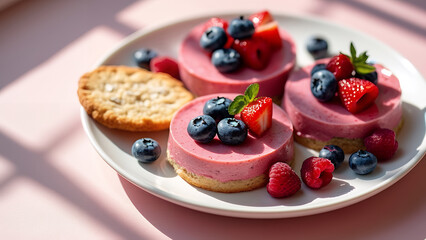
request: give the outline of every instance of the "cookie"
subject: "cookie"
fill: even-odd
[[[163,130],[168,128],[173,115],[181,106],[193,99],[193,95],[184,87],[182,82],[173,78],[167,74],[161,73],[154,73],[137,67],[119,66],[101,66],[91,72],[84,74],[79,80],[77,93],[81,104],[89,116],[101,124],[110,128],[131,131],[156,131]]]

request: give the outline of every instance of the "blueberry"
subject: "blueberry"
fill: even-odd
[[[335,77],[330,71],[326,70],[320,70],[313,74],[311,78],[311,83],[310,85],[312,94],[320,101],[324,101],[323,102],[331,100],[335,95],[338,86]]]
[[[227,40],[227,36],[225,30],[220,27],[214,26],[209,28],[203,33],[203,34],[200,39],[200,45],[202,48],[212,52],[213,51],[217,49],[221,48],[226,44]]]
[[[150,70],[150,63],[152,59],[158,55],[156,52],[150,49],[146,48],[142,48],[136,51],[135,51],[133,56],[135,62],[138,66],[147,70]]]
[[[229,118],[234,117],[228,113],[228,108],[231,103],[233,101],[229,99],[224,97],[218,97],[209,100],[206,102],[203,108],[203,113],[204,115],[208,115],[214,118],[217,123],[224,118]]]
[[[139,162],[146,163],[150,163],[158,159],[161,153],[161,148],[157,141],[154,140],[150,138],[144,138],[136,140],[132,146],[132,154]]]
[[[318,59],[327,57],[328,53],[328,45],[327,41],[322,38],[318,37],[312,37],[307,41],[306,45],[308,52],[315,58],[313,59]]]
[[[377,71],[372,72],[367,74],[360,74],[356,73],[355,77],[358,78],[367,80],[373,83],[373,84],[377,85],[378,81],[378,76]]]
[[[235,39],[240,39],[249,38],[254,34],[255,30],[254,26],[252,21],[248,19],[244,19],[244,17],[240,15],[240,18],[236,18],[231,21],[228,27],[228,33]]]
[[[367,151],[361,150],[359,150],[351,155],[349,158],[349,165],[352,170],[356,173],[362,175],[368,174],[372,172],[375,168],[377,164],[377,158],[371,153]]]
[[[191,138],[192,138],[196,141],[202,143],[207,143],[211,141],[215,137],[216,133],[216,123],[214,119],[210,116],[208,115],[202,115],[192,119],[188,124],[187,129],[187,131]]]
[[[321,149],[319,153],[319,157],[329,159],[333,164],[336,170],[339,167],[344,160],[345,157],[344,152],[339,146],[333,145],[327,145],[322,149]]]
[[[219,139],[225,144],[232,145],[237,145],[243,143],[247,136],[248,132],[247,126],[245,125],[243,121],[233,118],[223,118],[218,124],[217,130]]]
[[[212,64],[216,67],[219,72],[226,73],[231,72],[236,70],[240,67],[241,63],[241,57],[239,53],[236,50],[232,49],[219,49],[215,51],[214,51],[212,55],[211,60]]]
[[[310,74],[312,78],[312,75],[316,72],[320,70],[326,70],[326,64],[320,63],[322,64],[316,64],[312,69]]]

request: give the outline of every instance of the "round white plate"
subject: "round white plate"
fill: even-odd
[[[331,52],[349,52],[349,42],[353,41],[359,52],[367,50],[372,59],[383,64],[389,68],[399,77],[403,93],[404,125],[398,137],[400,147],[397,153],[391,161],[379,164],[374,173],[364,176],[357,175],[349,169],[346,156],[345,163],[335,171],[333,181],[327,186],[319,190],[311,190],[302,184],[302,189],[294,196],[282,199],[275,199],[269,196],[265,188],[249,192],[228,194],[212,192],[191,186],[177,176],[165,158],[168,131],[149,133],[132,133],[109,129],[95,122],[81,108],[81,115],[83,126],[93,145],[105,161],[122,176],[139,187],[161,198],[183,206],[205,212],[222,215],[249,218],[282,218],[309,215],[328,211],[353,204],[374,195],[390,186],[404,176],[420,161],[426,150],[425,123],[426,95],[418,90],[426,88],[424,79],[408,60],[384,44],[361,33],[333,24],[316,19],[284,15],[274,15],[280,26],[288,31],[296,39],[298,65],[303,66],[313,61],[305,49],[305,43],[309,36],[320,34],[329,41]],[[182,39],[191,28],[213,16],[204,16],[194,19],[189,19],[165,25],[147,28],[131,35],[97,64],[100,65],[128,65],[133,66],[132,53],[139,48],[144,47],[155,49],[162,55],[177,57],[177,50]],[[139,164],[131,154],[131,147],[134,141],[143,137],[150,137],[158,140],[162,148],[162,156],[153,164]],[[318,153],[295,144],[295,171],[299,173],[302,160]],[[230,19],[239,16],[241,13],[221,16]]]

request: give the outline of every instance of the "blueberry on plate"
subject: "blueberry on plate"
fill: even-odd
[[[327,70],[319,70],[312,75],[311,80],[310,86],[312,94],[320,101],[324,102],[330,100],[334,97],[337,90],[338,84],[334,75],[334,74]]]
[[[232,49],[218,49],[213,52],[211,59],[212,64],[214,65],[219,72],[223,73],[227,73],[232,72],[236,70],[240,67],[241,63],[241,57],[239,53],[236,50]]]
[[[229,114],[228,109],[229,105],[231,104],[232,100],[224,97],[219,97],[218,95],[218,97],[208,100],[205,104],[203,108],[203,114],[206,115],[213,117],[217,123],[224,118],[229,118],[233,117],[233,116]]]
[[[377,158],[371,153],[367,151],[361,150],[359,150],[351,155],[349,158],[349,165],[352,170],[356,173],[362,175],[368,174],[372,172],[375,168],[377,165]]]
[[[244,19],[244,18],[245,17],[241,16],[238,18],[232,19],[229,25],[227,30],[231,37],[235,39],[240,39],[249,38],[254,34],[255,30],[254,25],[252,21],[248,19]]]
[[[220,27],[214,26],[209,28],[202,34],[202,35],[200,39],[200,46],[204,49],[211,52],[217,49],[221,48],[226,44],[227,40],[227,35],[224,29]]]
[[[357,78],[364,79],[369,81],[376,85],[377,85],[378,81],[378,76],[377,71],[374,71],[366,74],[362,74],[356,73],[355,76]]]
[[[161,148],[157,141],[154,140],[150,138],[142,138],[135,141],[132,146],[132,154],[139,162],[146,163],[150,163],[158,159],[161,154]]]
[[[306,45],[308,52],[315,58],[313,59],[318,59],[327,57],[328,53],[328,44],[326,40],[320,37],[312,37],[307,41]]]
[[[207,143],[211,141],[212,141],[216,134],[217,129],[215,120],[210,116],[208,115],[202,115],[192,119],[188,124],[187,129],[187,131],[191,138],[198,142],[203,143]]]
[[[232,145],[237,145],[243,143],[247,136],[248,132],[247,126],[245,125],[243,121],[233,118],[224,118],[218,123],[217,130],[218,136],[221,141],[225,144]]]
[[[157,56],[158,56],[157,52],[156,52],[153,50],[146,48],[142,48],[134,52],[133,56],[134,60],[137,65],[138,66],[147,70],[150,70],[150,64],[151,60]]]
[[[320,70],[326,70],[326,64],[322,63],[318,64],[316,64],[312,69],[310,74],[311,78],[313,74]]]
[[[339,167],[344,160],[345,157],[344,152],[339,146],[333,145],[326,145],[321,149],[319,153],[319,157],[329,159],[333,164],[336,170]]]

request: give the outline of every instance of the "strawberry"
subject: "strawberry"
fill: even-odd
[[[270,167],[269,174],[269,181],[267,185],[267,191],[272,197],[279,198],[291,196],[301,189],[301,180],[291,167],[287,163],[281,162],[277,162]]]
[[[248,19],[252,21],[255,28],[264,24],[266,24],[273,21],[273,18],[271,14],[266,10],[264,11],[263,11],[250,15]]]
[[[266,42],[258,38],[252,37],[248,39],[235,39],[232,47],[240,54],[243,61],[245,65],[252,69],[261,70],[265,68],[268,64],[272,55],[271,50],[269,46]]]
[[[256,29],[255,27],[255,32],[253,36],[263,40],[264,41],[274,50],[279,49],[282,47],[282,40],[279,31],[278,23],[275,21],[274,21],[261,25],[259,25]]]
[[[378,95],[379,91],[378,87],[371,82],[367,80],[355,78],[351,78],[347,79],[344,79],[338,82],[338,93],[342,102],[347,110],[352,113],[357,113],[367,108],[373,104]]]
[[[339,54],[331,58],[326,67],[327,70],[333,73],[337,81],[343,79],[352,77],[352,73],[354,69],[349,57],[343,54]]]
[[[244,95],[240,95],[235,98],[233,102],[229,105],[228,110],[229,114],[234,115],[240,113],[241,120],[245,123],[251,132],[260,137],[266,130],[268,130],[272,125],[273,102],[271,98],[267,97],[262,97],[256,98],[259,90],[259,84],[255,83],[250,85],[246,90]]]

